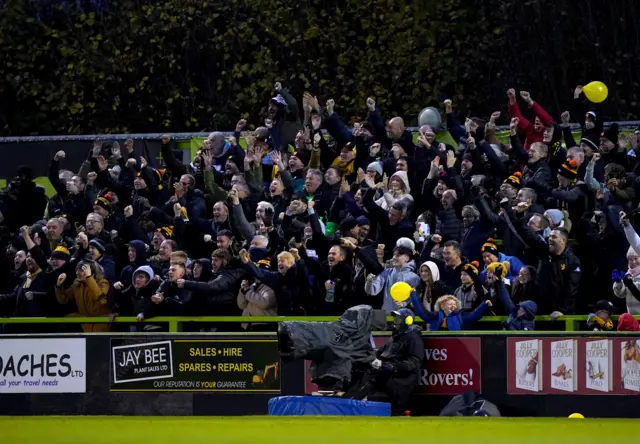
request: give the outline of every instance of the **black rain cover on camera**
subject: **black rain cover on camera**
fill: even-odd
[[[310,368],[312,381],[329,377],[346,382],[350,381],[353,364],[367,364],[376,359],[370,339],[372,328],[384,328],[384,312],[374,309],[367,305],[359,305],[346,310],[337,322],[314,322],[288,321],[280,324],[280,335],[288,337],[291,358],[312,360]]]

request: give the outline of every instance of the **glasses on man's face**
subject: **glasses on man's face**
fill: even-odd
[[[101,222],[98,220],[86,220],[87,225],[97,224]]]

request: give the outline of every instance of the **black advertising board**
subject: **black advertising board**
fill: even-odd
[[[281,367],[276,339],[170,339],[152,342],[143,342],[133,339],[118,339],[112,338],[110,347],[111,391],[162,392],[184,391],[191,392],[264,393],[279,394],[281,389]]]

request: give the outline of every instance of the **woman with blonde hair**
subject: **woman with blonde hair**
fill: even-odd
[[[57,302],[61,304],[66,304],[70,302],[75,302],[78,312],[68,315],[78,317],[92,317],[105,316],[112,313],[107,301],[107,295],[109,291],[109,283],[104,277],[102,267],[98,264],[92,261],[80,261],[76,267],[76,278],[68,289],[64,290],[63,285],[66,279],[66,273],[62,273],[58,278],[55,290]],[[84,333],[95,332],[110,332],[110,325],[106,324],[83,324],[82,326]]]
[[[420,304],[417,294],[414,289],[411,293],[410,299],[417,315],[425,321],[429,330],[434,331],[438,330],[443,331],[460,331],[474,324],[484,316],[489,308],[492,304],[491,300],[486,300],[477,307],[473,312],[465,314],[459,311],[462,305],[461,301],[452,295],[446,295],[437,299],[435,306],[435,311],[431,312],[425,311]]]

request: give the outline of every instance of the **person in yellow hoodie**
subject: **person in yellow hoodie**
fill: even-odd
[[[71,286],[65,290],[63,286],[67,274],[63,273],[58,277],[55,290],[57,301],[61,304],[65,304],[74,301],[78,310],[68,316],[86,316],[90,317],[105,316],[112,312],[107,302],[107,296],[109,289],[109,283],[104,277],[100,266],[93,262],[85,261],[80,261],[76,268],[76,278]],[[110,325],[106,324],[82,324],[84,333],[95,332],[110,332]]]

